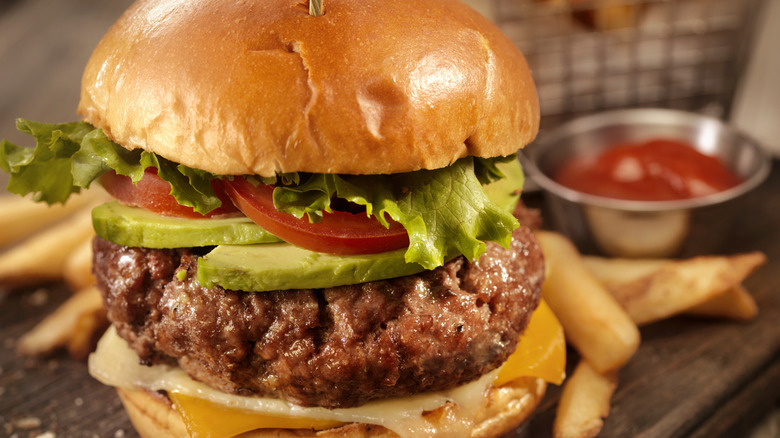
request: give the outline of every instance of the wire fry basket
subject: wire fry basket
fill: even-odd
[[[704,113],[715,117],[728,118],[735,92],[749,55],[755,24],[765,0],[491,0],[483,9],[526,56],[537,84],[542,114],[542,127],[548,128],[576,116],[600,110],[631,107],[664,107]]]

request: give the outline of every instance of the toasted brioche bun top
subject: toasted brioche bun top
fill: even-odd
[[[532,140],[538,128],[538,101],[529,69],[521,53],[493,24],[465,5],[453,0],[324,0],[324,16],[310,17],[306,0],[149,0],[136,2],[110,29],[93,53],[83,76],[79,113],[84,120],[105,131],[109,138],[128,148],[142,148],[179,163],[218,174],[255,174],[263,176],[294,171],[325,173],[374,174],[441,168],[464,156],[491,157],[509,155]]]

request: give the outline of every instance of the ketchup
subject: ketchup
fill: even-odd
[[[563,164],[553,179],[563,185],[582,192],[605,197],[630,200],[664,201],[685,199],[704,196],[726,190],[740,183],[740,179],[717,158],[700,153],[691,145],[681,141],[672,139],[654,139],[644,143],[636,144],[621,144],[607,150],[597,157],[574,157]]]

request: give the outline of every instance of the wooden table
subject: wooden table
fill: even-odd
[[[745,208],[740,212],[735,229],[721,250],[724,254],[758,250],[766,252],[769,262],[745,282],[760,304],[760,317],[748,324],[677,318],[643,328],[643,346],[622,373],[611,414],[601,436],[692,437],[740,437],[780,399],[780,283],[780,163],[776,162],[769,180],[749,196]],[[18,0],[0,3],[0,137],[29,145],[29,140],[12,130],[16,116],[53,122],[74,121],[81,72],[93,46],[130,1],[72,0],[66,1]],[[63,354],[41,360],[18,358],[14,352],[15,340],[67,297],[68,291],[60,283],[0,295],[0,436],[32,437],[49,430],[59,437],[132,437],[136,435],[112,389],[103,386],[88,376],[85,364],[73,361]],[[517,436],[549,436],[557,391],[553,389],[529,426],[517,432]]]

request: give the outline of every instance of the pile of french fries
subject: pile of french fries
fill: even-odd
[[[26,356],[44,356],[64,347],[76,359],[85,359],[94,348],[97,339],[108,326],[100,295],[94,286],[95,282],[91,269],[92,261],[91,241],[94,235],[91,218],[91,208],[109,198],[102,189],[96,188],[71,197],[66,204],[49,206],[43,203],[36,203],[27,198],[9,195],[0,196],[0,255],[0,294],[19,288],[28,287],[50,282],[64,281],[73,293],[61,306],[18,340],[16,344],[18,354]]]
[[[683,260],[654,260],[623,259],[582,256],[568,239],[557,233],[537,230],[536,234],[542,246],[548,268],[542,295],[561,322],[567,341],[579,354],[581,359],[571,376],[566,379],[557,408],[553,431],[554,438],[585,438],[597,436],[610,409],[610,401],[618,382],[618,371],[628,362],[639,346],[641,338],[637,327],[681,314],[723,318],[744,321],[754,318],[758,311],[755,301],[742,285],[743,280],[766,261],[764,254],[757,252],[728,256],[704,256]]]
[[[705,256],[684,260],[642,260],[616,259],[582,256],[568,239],[554,232],[535,231],[545,254],[547,272],[542,294],[564,327],[567,341],[580,354],[580,361],[565,382],[557,408],[553,434],[555,438],[584,438],[597,436],[609,412],[611,397],[618,383],[618,371],[629,361],[640,345],[639,326],[680,314],[726,318],[745,322],[757,316],[757,305],[742,285],[743,280],[765,261],[765,256],[758,252],[731,256]],[[0,197],[0,265],[0,293],[45,282],[64,281],[74,293],[69,299],[18,340],[17,353],[27,356],[44,356],[65,347],[74,359],[84,360],[92,350],[108,324],[91,270],[91,242],[93,235],[90,211],[93,206],[108,199],[102,189],[94,189],[70,198],[67,204],[49,207],[23,198],[8,196]]]
[[[631,2],[624,0],[534,0],[538,3],[547,4],[554,8],[560,13],[569,12],[581,23],[589,28],[600,31],[608,31],[635,26],[638,21],[643,7],[639,2]]]

